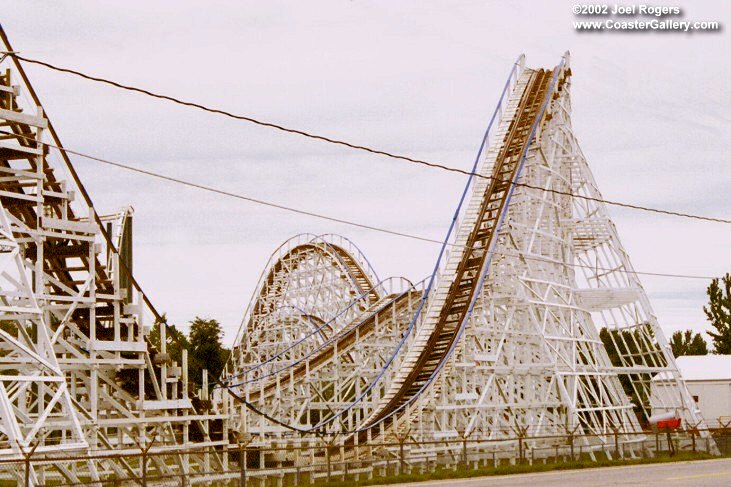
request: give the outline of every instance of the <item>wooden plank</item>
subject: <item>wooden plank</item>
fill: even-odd
[[[44,129],[48,129],[48,122],[45,118],[21,113],[5,109],[0,109],[0,119],[3,119]]]
[[[43,227],[61,230],[85,233],[90,234],[95,234],[97,230],[97,226],[93,224],[88,223],[76,222],[48,217],[42,217],[41,221]]]
[[[147,349],[146,343],[142,342],[116,341],[106,341],[98,340],[92,343],[92,350],[100,351],[121,352],[145,352]]]
[[[4,159],[19,159],[42,156],[44,153],[43,147],[33,148],[20,146],[16,144],[0,141],[0,152]]]
[[[143,410],[147,411],[154,410],[181,409],[191,409],[192,407],[191,401],[188,399],[180,399],[178,400],[145,400],[143,404]]]

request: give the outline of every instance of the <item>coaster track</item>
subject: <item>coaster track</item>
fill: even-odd
[[[491,180],[486,190],[472,230],[463,247],[457,249],[462,255],[454,277],[444,298],[437,294],[428,312],[433,308],[438,309],[438,318],[434,320],[427,317],[425,324],[421,327],[391,388],[384,398],[386,402],[382,409],[367,422],[366,428],[392,416],[415,398],[451,352],[454,341],[470,310],[470,305],[481,281],[482,269],[488,261],[495,237],[521,163],[534,132],[534,128],[549,91],[551,72],[540,70],[531,73],[521,100],[517,113],[503,142]]]
[[[0,458],[15,461],[31,450],[34,454],[65,453],[70,459],[41,463],[22,471],[22,466],[5,463],[0,470],[0,479],[15,479],[27,485],[65,482],[76,484],[84,479],[99,482],[112,478],[123,480],[138,477],[140,459],[117,453],[129,452],[151,442],[160,442],[151,452],[178,444],[216,446],[226,444],[220,437],[214,442],[209,420],[221,420],[221,415],[195,411],[189,393],[186,363],[174,363],[166,352],[165,326],[157,322],[162,340],[156,349],[150,342],[143,321],[145,314],[157,315],[131,275],[132,259],[131,210],[125,210],[110,216],[99,216],[65,152],[51,152],[45,142],[50,134],[55,146],[62,146],[18,60],[4,55],[5,68],[0,75],[0,174],[0,256],[2,271],[0,279],[0,320],[3,324],[0,335]],[[223,466],[218,453],[185,455],[174,454],[154,462],[151,472],[163,475],[189,474]],[[1,27],[0,35],[8,51],[13,51]],[[102,455],[95,459],[83,458],[92,452]]]
[[[517,430],[540,434],[566,434],[566,427],[597,435],[599,442],[610,442],[611,424],[628,433],[627,443],[639,429],[638,416],[657,411],[675,411],[691,423],[701,422],[637,278],[623,272],[632,268],[603,206],[589,200],[573,200],[564,194],[599,195],[570,126],[570,71],[567,55],[555,69],[524,69],[522,56],[513,67],[474,164],[468,180],[431,276],[417,285],[402,283],[397,293],[379,289],[387,281],[367,280],[371,268],[351,265],[366,260],[351,243],[334,252],[321,244],[287,245],[272,256],[246,314],[230,361],[222,379],[242,396],[247,406],[231,404],[240,410],[238,431],[265,445],[270,435],[345,433],[344,446],[367,444],[382,435],[410,436],[428,441],[476,432],[496,439],[514,437]],[[337,301],[312,299],[326,291],[328,280],[299,277],[300,258],[311,275],[322,276],[332,265],[319,265],[311,256],[344,270]],[[598,332],[600,326],[610,329],[611,340],[619,343],[620,364],[611,363]],[[673,378],[666,389],[650,389],[649,378],[660,371]],[[576,271],[574,263],[589,264],[594,258],[611,272]],[[618,378],[626,377],[639,401],[632,405]],[[315,319],[289,319],[294,304],[302,305],[299,314]],[[641,360],[626,345],[629,340],[643,347]],[[287,315],[288,338],[274,331]],[[515,184],[528,180],[529,190]]]
[[[403,361],[397,369],[389,360],[386,365],[397,371],[382,399],[382,403],[358,429],[361,435],[385,419],[391,417],[416,397],[447,357],[470,308],[471,301],[480,284],[481,271],[488,262],[496,231],[503,216],[516,178],[540,117],[548,101],[552,78],[557,78],[558,68],[555,73],[544,70],[526,71],[521,86],[523,90],[515,116],[500,145],[500,150],[490,184],[485,185],[480,208],[473,217],[472,230],[466,241],[460,243],[459,251],[462,256],[446,296],[437,293],[428,304],[428,311],[424,311],[425,302],[414,312],[414,321],[422,312],[427,316],[410,345]],[[258,390],[247,396],[247,400],[256,401],[274,390],[298,379],[306,372],[311,373],[338,353],[344,353],[359,340],[366,340],[374,322],[378,320],[379,312],[366,313],[367,317],[348,327],[345,333],[334,338],[314,352],[310,352],[295,364],[279,369],[283,376],[271,378],[265,384],[255,384]],[[308,251],[323,250],[309,244],[295,246],[269,266],[270,270],[263,282],[254,305],[255,314],[260,313],[268,292],[275,287],[276,276],[285,268],[296,269],[297,265],[285,265],[287,261]],[[413,301],[415,291],[410,291],[395,299],[390,305],[400,309],[404,303]],[[364,398],[364,393],[338,414],[314,427],[323,427]],[[337,255],[345,262],[354,262],[341,247],[333,246],[338,249]],[[373,296],[378,294],[359,285],[358,289],[362,296]],[[357,283],[369,282],[356,267],[354,274],[361,276]],[[257,381],[250,379],[230,385],[241,386]],[[410,332],[411,328],[402,323],[405,332]],[[366,392],[379,380],[380,374]],[[401,351],[398,345],[393,355]]]

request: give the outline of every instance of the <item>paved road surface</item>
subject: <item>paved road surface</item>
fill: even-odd
[[[534,487],[553,486],[557,487],[634,485],[645,486],[731,486],[731,459],[713,460],[641,465],[622,467],[609,467],[577,470],[555,471],[551,472],[475,478],[431,481],[397,485],[402,486],[426,487],[430,486],[459,487],[528,486]]]

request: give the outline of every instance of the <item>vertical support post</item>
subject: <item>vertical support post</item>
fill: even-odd
[[[167,331],[166,326],[164,322],[160,321],[157,325],[159,327],[160,347],[160,352],[163,357],[165,357],[167,353]],[[167,391],[168,387],[167,382],[167,360],[161,364],[160,373],[160,382],[162,397],[163,401],[168,398]]]
[[[205,367],[202,371],[202,380],[201,399],[207,403],[209,399],[209,392],[208,371]],[[204,454],[204,469],[209,472],[211,468],[210,463],[210,448],[206,447]],[[210,422],[206,420],[205,423],[206,432],[209,436],[209,439],[211,433]],[[209,408],[208,404],[206,407]]]
[[[181,365],[182,371],[181,375],[183,392],[181,397],[184,399],[189,399],[189,391],[188,352],[187,348],[182,348]],[[186,480],[189,472],[190,456],[188,452],[189,438],[189,433],[190,425],[189,421],[184,421],[182,427],[183,428],[182,435],[182,441],[184,453],[183,456],[183,468]],[[188,416],[188,410],[183,408],[183,416]]]

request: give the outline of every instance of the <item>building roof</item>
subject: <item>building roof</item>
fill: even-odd
[[[731,381],[731,355],[709,355],[700,356],[683,356],[676,358],[676,362],[682,376],[687,381],[708,381],[727,380]],[[667,380],[668,374],[664,372],[656,375],[652,380]]]

